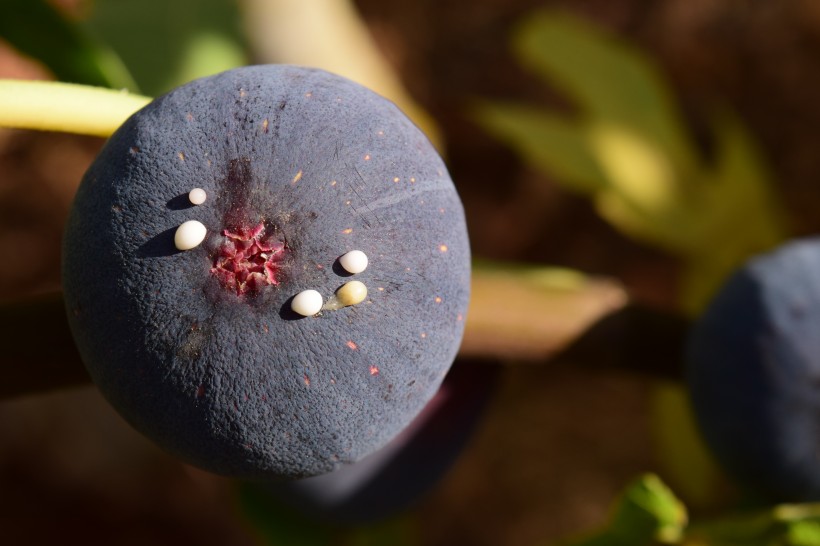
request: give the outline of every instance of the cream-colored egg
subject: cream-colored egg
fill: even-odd
[[[294,312],[304,316],[312,316],[318,313],[322,308],[324,302],[323,298],[319,292],[315,290],[305,290],[296,295],[291,302],[291,307]]]
[[[207,233],[207,229],[201,222],[194,220],[189,220],[180,225],[175,232],[174,243],[178,250],[188,250],[196,247],[203,242]]]
[[[336,298],[345,306],[355,305],[365,300],[368,292],[365,284],[359,281],[351,281],[346,283],[336,291]]]
[[[354,250],[349,252],[348,252],[339,258],[340,265],[348,272],[352,274],[362,273],[368,267],[368,257],[362,250]]]
[[[194,205],[200,205],[204,203],[207,199],[207,195],[205,191],[201,188],[194,188],[189,192],[188,197],[190,202]]]

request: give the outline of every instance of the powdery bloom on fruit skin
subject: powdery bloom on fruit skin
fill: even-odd
[[[261,222],[253,228],[242,227],[222,230],[225,239],[218,249],[211,272],[225,289],[230,290],[240,296],[250,293],[254,293],[266,286],[280,284],[277,275],[285,250],[284,242],[275,240],[271,235],[266,235],[265,224]]]

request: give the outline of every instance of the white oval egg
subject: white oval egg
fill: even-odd
[[[291,302],[291,307],[294,312],[304,316],[312,316],[318,313],[322,308],[324,302],[323,298],[319,292],[311,289],[303,291],[296,295]]]
[[[180,225],[175,232],[174,243],[178,250],[188,250],[197,247],[205,238],[207,233],[207,229],[201,222],[194,220],[189,220]]]
[[[368,257],[362,250],[354,250],[349,252],[348,252],[339,258],[340,265],[348,272],[352,274],[362,273],[368,267]]]
[[[189,192],[188,197],[190,202],[194,205],[200,205],[204,203],[207,199],[207,195],[205,191],[201,188],[194,188]]]

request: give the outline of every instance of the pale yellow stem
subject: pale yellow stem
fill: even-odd
[[[83,85],[55,82],[0,79],[0,127],[21,128],[72,133],[108,137],[133,113],[150,102],[150,98],[121,91]]]

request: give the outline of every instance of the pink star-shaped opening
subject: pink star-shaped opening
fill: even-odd
[[[223,287],[241,296],[248,293],[254,293],[266,286],[279,284],[277,276],[285,251],[285,244],[275,239],[272,234],[266,234],[265,224],[261,222],[253,228],[224,229],[223,234],[226,238],[217,251],[211,271]]]

